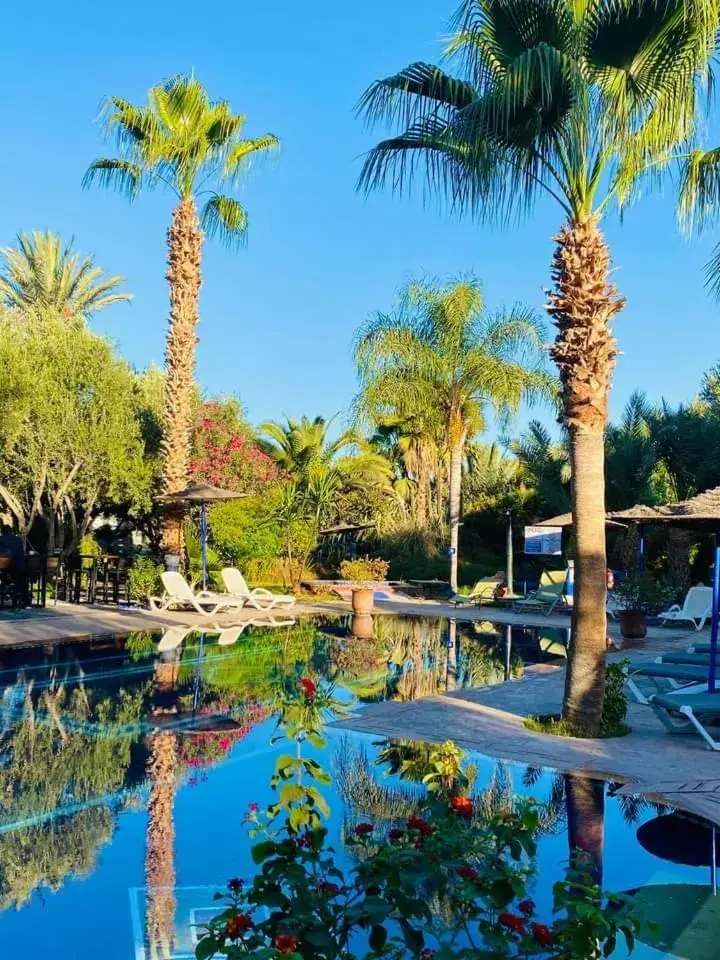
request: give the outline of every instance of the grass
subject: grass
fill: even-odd
[[[524,720],[524,727],[531,731],[565,737],[588,738],[587,733],[571,726],[564,720],[556,715],[542,715],[529,717]],[[627,736],[631,731],[630,726],[622,721],[611,724],[602,724],[600,738],[610,738]]]

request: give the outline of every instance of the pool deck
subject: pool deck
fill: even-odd
[[[498,758],[622,781],[624,791],[649,793],[720,824],[720,754],[706,750],[699,736],[670,737],[649,708],[631,703],[628,720],[633,731],[627,737],[607,740],[585,740],[555,737],[526,730],[522,721],[528,715],[559,712],[565,674],[562,666],[539,665],[528,668],[523,679],[485,688],[456,690],[408,703],[394,702],[365,705],[362,714],[337,726],[380,735],[438,742],[451,739],[467,749]],[[118,634],[136,630],[160,630],[174,625],[227,626],[245,621],[314,613],[348,614],[350,605],[340,602],[300,603],[289,610],[259,611],[248,608],[206,619],[193,612],[158,613],[139,609],[57,603],[42,610],[0,613],[0,648]],[[502,609],[454,606],[434,601],[389,601],[376,604],[377,614],[453,617],[461,622],[481,619],[524,626],[569,627],[567,615],[518,614]],[[708,630],[651,627],[641,645],[610,654],[610,658],[651,659],[664,651],[684,649],[696,639],[707,639]],[[617,624],[609,622],[610,637],[619,637]]]

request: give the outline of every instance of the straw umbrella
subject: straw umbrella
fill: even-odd
[[[718,633],[720,610],[720,486],[701,493],[692,498],[660,507],[649,507],[641,505],[622,511],[617,511],[609,514],[613,519],[634,521],[646,524],[669,524],[692,528],[711,529],[715,534],[712,599],[711,644],[708,679],[708,689],[711,694],[717,692]]]
[[[246,497],[244,493],[222,489],[203,482],[193,482],[182,490],[158,496],[156,500],[163,502],[180,502],[200,505],[202,581],[203,590],[207,589],[207,503],[221,502]]]

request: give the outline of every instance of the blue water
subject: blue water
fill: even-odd
[[[345,621],[306,622],[293,627],[246,630],[233,648],[218,649],[213,636],[189,638],[177,653],[155,658],[149,638],[122,640],[115,646],[70,643],[47,656],[39,649],[5,652],[0,684],[0,956],[61,960],[146,960],[147,876],[172,880],[171,904],[178,944],[173,957],[190,957],[189,924],[206,918],[214,890],[223,888],[228,877],[252,873],[248,836],[242,823],[250,802],[269,803],[275,754],[287,751],[283,744],[269,745],[275,722],[263,712],[272,664],[304,658],[311,672],[334,680],[347,700],[353,691],[366,700],[422,695],[477,678],[479,663],[492,680],[503,680],[508,657],[503,638],[470,627],[453,633],[450,648],[447,623],[387,619],[376,628],[377,640],[355,641],[347,637]],[[555,794],[551,823],[539,841],[538,879],[532,892],[542,915],[550,916],[552,882],[561,876],[569,852],[562,778],[552,771],[529,773],[526,767],[472,755],[478,770],[476,794],[494,784],[495,796],[530,795],[543,802]],[[603,882],[606,889],[625,890],[658,882],[708,883],[708,869],[673,865],[646,852],[637,842],[636,827],[659,812],[649,805],[641,806],[632,824],[627,822],[619,799],[606,798],[604,815]],[[376,766],[376,738],[330,728],[322,763],[337,773],[338,757],[352,757],[356,768],[366,754],[369,771],[379,782],[411,797],[420,789]],[[153,759],[162,743],[175,745],[168,805],[160,834],[148,815]],[[188,747],[201,724],[227,724],[230,717],[243,735],[228,746],[223,728],[201,743],[226,741],[226,748],[205,765],[190,765]],[[347,808],[337,778],[330,790],[330,838],[346,868],[352,862],[342,843],[344,822],[368,818],[368,810]],[[123,717],[103,711],[116,710],[121,688],[135,698]],[[148,864],[149,852],[159,848],[161,864]],[[525,650],[527,658],[543,658],[539,647]],[[636,952],[637,957],[666,955],[647,949]],[[517,649],[532,642],[521,635]],[[522,668],[513,653],[513,672]],[[90,769],[83,766],[94,748]]]

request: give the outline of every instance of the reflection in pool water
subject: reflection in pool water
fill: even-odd
[[[229,876],[251,872],[249,845],[241,824],[249,802],[268,803],[275,756],[283,747],[269,745],[274,723],[269,709],[274,666],[302,662],[310,673],[332,680],[346,701],[407,700],[459,687],[500,681],[521,674],[524,664],[563,656],[563,635],[417,618],[378,617],[371,638],[354,636],[346,619],[304,619],[292,624],[245,627],[232,644],[216,632],[189,634],[158,655],[158,637],[139,633],[113,640],[1,651],[0,684],[0,933],[4,956],[123,960],[192,956],[194,924],[214,912],[212,896]],[[560,875],[572,845],[586,852],[607,889],[636,889],[652,884],[708,884],[707,868],[673,863],[642,847],[635,836],[638,826],[664,812],[637,798],[608,798],[606,784],[470,756],[475,796],[484,810],[511,809],[521,795],[534,795],[544,804],[535,899],[546,916],[550,910],[552,881]],[[375,742],[372,737],[332,731],[324,765],[334,770],[329,828],[339,850],[346,830],[359,819],[371,818],[384,830],[419,803],[428,747],[407,741]],[[707,897],[696,894],[698,914],[708,917]],[[637,956],[672,956],[643,946]],[[706,960],[696,938],[690,958]],[[686,943],[693,916],[682,928]]]

